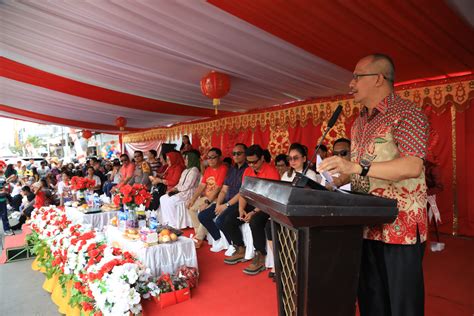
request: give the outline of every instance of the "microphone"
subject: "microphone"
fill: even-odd
[[[326,129],[321,138],[315,149],[314,153],[312,157],[308,162],[305,168],[301,174],[296,174],[291,186],[302,187],[306,186],[307,183],[311,188],[316,189],[321,189],[320,187],[325,188],[305,176],[309,168],[311,163],[316,157],[318,150],[322,144],[326,136],[329,131],[335,124],[342,111],[343,107],[342,105],[339,105],[334,112],[328,122]],[[313,185],[317,184],[318,186]]]

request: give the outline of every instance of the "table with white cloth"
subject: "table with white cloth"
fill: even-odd
[[[189,267],[198,267],[196,251],[193,240],[184,236],[180,236],[177,241],[149,246],[140,240],[131,240],[124,237],[122,232],[116,226],[108,225],[105,230],[105,234],[108,244],[112,246],[119,247],[123,250],[128,251],[136,256],[145,266],[149,268],[153,276],[157,277],[164,273],[174,274],[180,266],[185,265]]]
[[[80,211],[74,207],[65,207],[66,215],[69,220],[74,224],[89,225],[94,229],[102,231],[104,227],[108,225],[109,221],[118,214],[118,211],[112,211],[93,213],[88,214]]]

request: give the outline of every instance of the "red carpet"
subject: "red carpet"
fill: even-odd
[[[238,315],[273,316],[277,315],[277,300],[275,284],[267,276],[266,272],[254,277],[245,275],[241,271],[247,263],[230,266],[223,263],[224,253],[211,253],[206,246],[198,250],[198,255],[200,274],[200,282],[197,288],[192,290],[192,296],[191,300],[160,310],[153,302],[144,303],[144,316],[166,315],[171,316],[185,315],[202,316],[229,316]],[[474,316],[474,240],[442,236],[442,242],[446,242],[446,248],[441,252],[432,253],[427,247],[424,262],[426,300],[425,304],[426,316]]]

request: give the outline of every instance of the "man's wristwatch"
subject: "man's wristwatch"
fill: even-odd
[[[361,176],[365,177],[368,173],[371,166],[371,161],[366,159],[361,159],[359,163],[362,168],[360,175]]]
[[[225,204],[227,208],[231,206],[229,202],[225,203]]]

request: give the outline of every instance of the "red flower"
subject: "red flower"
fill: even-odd
[[[93,310],[93,305],[88,302],[82,302],[82,309],[85,311],[89,311]]]
[[[118,195],[115,195],[113,199],[113,203],[117,206],[120,206],[121,202],[121,196],[117,194]]]

